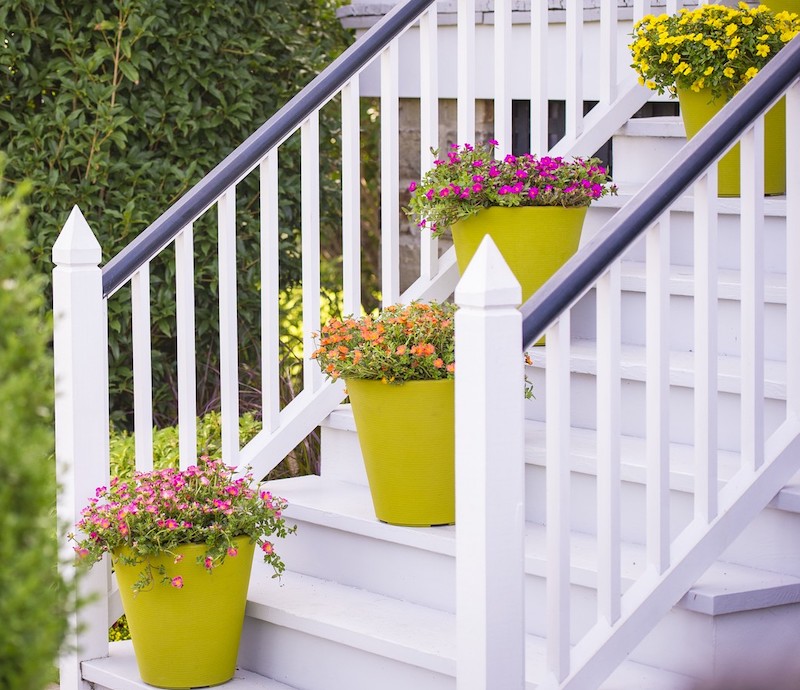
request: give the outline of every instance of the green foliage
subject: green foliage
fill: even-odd
[[[52,410],[52,362],[47,349],[50,327],[49,319],[43,317],[43,278],[35,274],[29,259],[23,196],[29,188],[23,184],[6,196],[0,186],[0,373],[0,505],[0,684],[6,690],[37,690],[48,682],[54,660],[66,630],[66,589],[57,571],[57,547],[53,512],[56,490],[53,461]],[[0,157],[0,175],[4,163]]]
[[[336,0],[302,0],[279,4],[265,0],[197,3],[192,0],[115,0],[109,3],[56,3],[49,0],[8,0],[0,5],[3,48],[0,55],[0,149],[11,154],[7,175],[11,180],[31,179],[34,185],[32,224],[34,265],[43,273],[50,272],[49,251],[73,204],[78,204],[98,237],[107,261],[287,101],[350,41],[335,16]],[[198,372],[200,411],[214,408],[218,394],[216,236],[214,211],[195,224],[197,326],[197,353],[205,368]],[[243,368],[258,369],[258,218],[257,181],[251,175],[239,185],[237,203],[240,357]],[[174,266],[159,259],[151,268],[156,419],[160,425],[174,421],[175,357]],[[295,136],[281,147],[280,200],[281,283],[287,287],[299,279],[299,141]],[[127,425],[131,391],[130,318],[127,298],[109,301],[112,406],[117,421]],[[337,140],[339,121],[334,105],[321,114],[321,225],[324,239],[338,233],[340,204]]]

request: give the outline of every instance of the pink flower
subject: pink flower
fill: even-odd
[[[181,576],[176,576],[171,579],[171,583],[172,587],[180,589],[184,586],[183,580]]]
[[[445,187],[446,188],[442,188],[439,192],[439,196],[443,198],[449,195],[449,189]]]
[[[273,553],[274,552],[274,548],[272,543],[268,541],[265,541],[261,546],[262,551],[266,554],[269,555]]]
[[[182,561],[184,557],[184,555],[183,554],[180,554],[176,555],[173,562],[176,564]]]
[[[429,200],[433,199],[433,198],[435,194],[433,190],[434,189],[430,189],[425,193],[425,197]]]
[[[500,172],[496,165],[492,165],[489,170],[489,176],[494,178],[500,175]]]
[[[229,547],[227,551],[228,556],[233,557],[237,556],[238,552],[239,551],[235,548],[233,547]]]
[[[75,546],[77,547],[72,547],[79,558],[84,558],[89,555],[89,551],[87,548],[79,547]]]
[[[515,173],[516,177],[520,179],[524,179],[528,177],[528,172],[524,169],[518,169]]]
[[[487,143],[492,146],[497,146],[499,145],[498,141],[494,139],[490,139]]]
[[[207,556],[205,559],[204,563],[204,567],[209,570],[213,568],[213,560],[211,557]]]
[[[412,181],[409,186],[408,189],[409,192],[413,192],[416,190],[417,186],[417,185],[415,181]]]

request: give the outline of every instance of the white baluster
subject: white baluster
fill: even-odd
[[[421,175],[431,168],[434,160],[431,149],[439,149],[438,127],[439,123],[438,90],[438,15],[435,2],[422,16],[420,22],[420,61],[421,65],[420,84],[420,114],[421,118],[420,135],[420,165]],[[439,251],[438,239],[432,238],[430,230],[420,228],[420,276],[429,282],[438,273],[439,265],[438,255]]]
[[[531,132],[530,151],[539,155],[543,155],[549,150],[548,133],[547,63],[549,30],[548,17],[548,2],[531,2],[531,54],[530,58],[531,98],[530,110],[531,120],[530,126]]]
[[[800,416],[800,233],[791,230],[800,227],[800,156],[796,155],[800,148],[800,127],[786,126],[787,191],[786,198],[786,282],[787,356],[787,416],[793,415]],[[786,123],[800,122],[800,83],[796,82],[786,92]]]
[[[458,101],[457,105],[458,133],[458,143],[462,144],[474,141],[475,135],[475,0],[459,0],[458,7],[457,62],[458,69],[457,84]]]
[[[491,688],[518,690],[525,688],[524,553],[524,499],[523,362],[521,354],[521,316],[516,306],[521,300],[521,287],[490,238],[485,238],[455,291],[460,308],[455,317],[457,373],[456,386],[456,512],[457,678],[457,690],[485,690]]]
[[[197,462],[197,406],[195,324],[194,259],[193,225],[189,224],[175,238],[176,275],[177,362],[178,380],[179,455],[181,468],[185,468]]]
[[[320,242],[319,193],[319,112],[315,111],[301,124],[301,194],[302,198],[301,219],[302,281],[303,349],[304,365],[303,369],[304,391],[315,392],[322,384],[322,375],[317,363],[308,359],[315,346],[311,333],[320,331]]]
[[[101,249],[77,206],[72,211],[53,248],[53,295],[55,392],[55,447],[58,484],[57,514],[60,523],[73,526],[80,517],[80,511],[99,486],[107,485],[109,478],[109,435],[107,323],[106,303],[102,296]],[[108,615],[107,584],[110,568],[107,560],[80,577],[77,595],[85,604],[68,616],[69,631],[60,661],[60,687],[65,690],[89,689],[89,684],[81,681],[80,661],[108,656]],[[72,580],[74,575],[72,546],[65,540],[61,540],[59,569],[66,580]]]
[[[279,424],[280,402],[280,388],[279,295],[279,231],[278,172],[279,150],[275,147],[260,164],[260,191],[261,203],[260,214],[261,236],[261,322],[262,356],[262,418],[264,429],[271,433],[278,429]]]
[[[670,391],[669,342],[670,304],[669,289],[670,267],[670,214],[668,210],[657,223],[646,231],[646,435],[647,471],[646,498],[647,562],[659,575],[670,566],[670,509],[669,401]]]
[[[547,363],[545,400],[546,406],[546,489],[548,498],[546,511],[547,531],[547,659],[548,673],[557,681],[563,680],[570,672],[570,446],[570,310],[566,310],[546,333],[546,359]]]
[[[220,323],[220,382],[222,438],[222,458],[225,463],[232,466],[238,465],[239,441],[238,322],[237,314],[236,257],[236,189],[232,186],[218,200],[219,317]]]
[[[399,143],[398,49],[397,41],[393,41],[381,54],[381,194],[381,265],[382,301],[384,306],[397,303],[400,293],[399,278]]]
[[[356,76],[344,86],[342,92],[342,183],[343,309],[344,314],[359,314],[361,310],[361,277],[360,236],[361,232],[360,171],[360,109],[359,80]]]
[[[695,474],[695,515],[708,523],[715,518],[718,510],[717,469],[717,358],[718,354],[717,341],[717,170],[714,164],[694,185],[694,259],[695,271],[694,324],[694,365],[695,377],[694,430],[696,465]]]
[[[600,57],[602,62],[601,79],[601,101],[607,104],[613,103],[617,95],[617,56],[619,48],[618,29],[618,2],[601,2],[600,9],[601,14],[600,21],[601,40]]]
[[[574,140],[582,132],[583,126],[583,16],[584,7],[582,2],[571,2],[566,4],[566,135],[568,139]]]
[[[745,132],[740,141],[741,171],[741,319],[741,454],[743,463],[753,471],[758,469],[764,462],[764,267],[763,223],[764,219],[764,120],[762,116]]]
[[[620,490],[620,395],[621,322],[620,263],[616,262],[598,280],[596,287],[597,317],[597,503],[598,567],[597,614],[611,625],[620,617],[621,587],[621,557],[620,536],[621,514]]]
[[[131,277],[132,325],[135,454],[135,466],[138,471],[150,471],[153,467],[153,431],[151,321],[150,312],[150,274],[148,261]]]
[[[494,138],[500,143],[497,152],[498,157],[503,157],[512,151],[511,73],[509,68],[511,63],[512,29],[512,11],[511,0],[494,0],[494,49],[493,53],[494,61]]]

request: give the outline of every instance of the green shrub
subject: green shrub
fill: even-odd
[[[36,275],[31,266],[26,231],[27,212],[23,206],[23,197],[29,186],[21,185],[7,196],[0,186],[0,373],[0,561],[0,688],[7,690],[38,690],[50,680],[54,661],[65,634],[67,591],[57,571],[58,550],[53,512],[56,494],[53,454],[52,415],[52,361],[47,349],[51,322],[43,316],[43,277]],[[3,172],[3,161],[0,157],[0,180]]]
[[[79,205],[103,248],[105,261],[114,255],[315,76],[351,40],[334,15],[337,0],[296,0],[288,4],[259,0],[198,3],[193,0],[114,0],[108,3],[92,2],[55,3],[44,0],[7,0],[0,5],[3,48],[0,52],[0,148],[11,156],[6,174],[11,180],[30,179],[34,185],[31,252],[38,271],[50,274],[50,249],[73,204]],[[218,346],[215,212],[195,224],[197,335],[199,398],[199,410],[213,409],[218,393]],[[259,370],[259,288],[257,180],[251,175],[239,185],[237,204],[240,360],[243,370]],[[174,266],[159,259],[151,268],[156,422],[161,426],[175,421],[175,371]],[[299,278],[299,139],[294,137],[281,147],[280,206],[281,284],[288,288]],[[123,296],[109,300],[112,408],[116,422],[129,427],[132,389],[129,303]],[[340,235],[339,115],[335,102],[321,113],[321,220],[323,240]]]

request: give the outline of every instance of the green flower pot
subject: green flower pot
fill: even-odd
[[[190,688],[217,685],[232,679],[235,671],[254,550],[254,545],[246,535],[233,540],[239,555],[229,557],[209,574],[196,560],[206,552],[203,544],[189,544],[178,548],[175,555],[182,555],[183,559],[176,565],[172,554],[150,558],[154,579],[152,587],[135,595],[132,588],[144,567],[142,563],[133,566],[123,564],[118,558],[125,550],[113,553],[113,562],[141,678],[145,683],[164,688]],[[170,578],[181,576],[184,587],[178,588],[160,582],[161,577],[156,570],[161,565],[165,566]]]
[[[765,115],[764,160],[764,189],[766,195],[778,195],[785,194],[786,188],[785,129],[785,99],[781,98]],[[698,92],[679,88],[677,92],[687,138],[691,139],[724,106],[725,102],[722,98],[712,102],[711,90],[702,89]],[[740,147],[738,143],[718,162],[718,196],[723,197],[740,197]]]
[[[587,207],[568,208],[560,207],[520,207],[516,208],[492,207],[481,210],[478,214],[459,221],[451,227],[459,270],[462,275],[486,234],[491,236],[510,268],[521,285],[523,303],[539,289],[578,249]],[[535,345],[543,345],[545,341],[543,337]]]
[[[800,14],[800,0],[769,0],[763,3],[774,13],[785,11],[793,12]]]
[[[416,381],[394,384],[371,380],[349,379],[345,382],[350,398],[376,516],[380,520],[387,523],[406,526],[429,526],[455,523],[454,432],[454,380]]]

